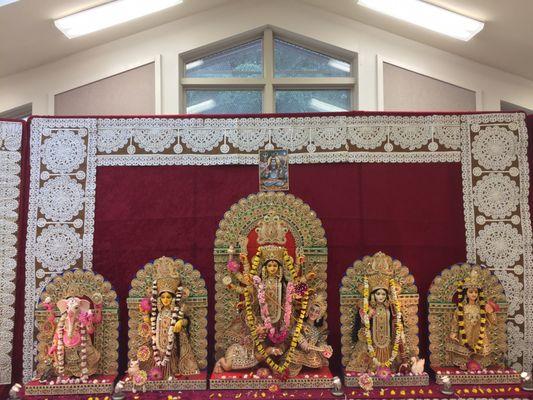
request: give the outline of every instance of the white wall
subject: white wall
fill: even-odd
[[[10,109],[22,104],[33,103],[33,114],[40,115],[53,113],[54,95],[150,62],[155,61],[156,113],[175,114],[179,109],[178,82],[179,54],[207,44],[267,25],[290,31],[358,53],[359,71],[359,110],[374,110],[383,109],[383,73],[382,62],[388,62],[443,81],[477,92],[477,110],[500,110],[500,99],[533,109],[533,82],[430,47],[310,6],[288,0],[243,0],[163,25],[150,30],[105,44],[46,65],[0,79],[0,111]]]

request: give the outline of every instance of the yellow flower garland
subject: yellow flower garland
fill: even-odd
[[[370,294],[370,290],[367,276],[364,277],[363,302],[363,312],[365,317],[364,320],[365,333],[369,354],[375,364],[389,368],[398,355],[399,351],[400,342],[403,335],[403,325],[401,315],[400,303],[396,295],[396,283],[394,279],[390,279],[389,283],[391,291],[394,295],[391,295],[391,300],[395,308],[396,314],[396,323],[395,340],[391,356],[385,363],[381,363],[376,357],[376,352],[373,345],[370,328],[370,319],[368,315],[369,311],[369,304],[368,299]]]
[[[308,303],[308,290],[305,291],[301,302],[301,308],[292,337],[290,346],[287,352],[283,363],[279,364],[275,361],[267,354],[262,342],[259,338],[256,331],[257,328],[252,308],[251,297],[251,287],[247,286],[244,293],[246,316],[246,321],[252,337],[255,346],[258,352],[265,357],[265,360],[271,369],[281,374],[286,370],[291,361],[298,343],[307,309]],[[291,280],[296,280],[297,276],[292,259],[285,250],[284,257],[284,262],[291,275]],[[257,274],[257,270],[259,266],[260,262],[261,247],[259,247],[257,252],[252,259],[252,263],[250,273],[252,276]]]

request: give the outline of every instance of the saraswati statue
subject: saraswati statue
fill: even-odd
[[[174,390],[201,389],[206,387],[205,372],[201,373],[200,369],[206,367],[206,320],[207,293],[204,282],[199,273],[191,265],[169,257],[161,257],[140,270],[133,281],[128,302],[130,317],[130,365],[128,371],[126,390]]]
[[[219,311],[218,304],[225,301],[235,301],[234,305],[224,311],[235,310],[228,318],[224,336],[232,338],[216,361],[214,371],[216,376],[211,378],[211,387],[225,388],[234,387],[263,387],[270,380],[282,378],[288,384],[286,379],[299,377],[304,369],[326,371],[322,378],[329,377],[328,360],[332,354],[332,348],[327,343],[325,280],[322,267],[317,264],[310,266],[302,248],[295,246],[295,235],[291,231],[289,223],[283,219],[285,210],[265,209],[254,227],[237,241],[240,251],[236,260],[234,244],[228,245],[226,262],[221,272],[224,297],[218,295],[217,316]],[[252,199],[270,198],[296,201],[295,197],[279,194],[264,193]],[[246,378],[251,377],[251,381],[229,379],[222,381],[236,371]],[[322,383],[318,380],[308,383],[309,387]],[[218,283],[217,290],[222,288]]]
[[[437,381],[441,382],[443,376],[449,374],[453,383],[516,383],[520,380],[516,372],[505,368],[506,351],[507,349],[505,327],[506,311],[508,307],[502,287],[496,277],[487,269],[477,265],[467,264],[458,264],[442,272],[432,283],[428,300],[430,305],[430,335],[431,365],[437,374]]]
[[[374,256],[355,262],[353,267],[349,268],[342,282],[341,292],[342,334],[343,363],[345,367],[347,385],[357,385],[357,378],[362,374],[368,374],[373,377],[375,386],[394,385],[428,385],[428,376],[423,370],[424,360],[418,360],[417,314],[418,296],[413,277],[401,263],[378,251]]]
[[[39,332],[37,337],[38,341],[37,372],[38,379],[26,384],[26,393],[30,395],[68,395],[90,393],[107,393],[111,391],[117,368],[118,328],[118,304],[115,293],[109,284],[101,276],[89,271],[73,270],[58,276],[46,287],[41,297],[42,301],[36,313]]]

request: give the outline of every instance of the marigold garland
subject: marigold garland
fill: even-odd
[[[246,314],[246,322],[250,331],[255,347],[260,354],[265,357],[265,361],[271,369],[281,374],[285,371],[291,362],[296,348],[298,344],[308,304],[308,290],[306,289],[302,295],[300,312],[298,316],[291,340],[289,348],[282,363],[280,364],[273,360],[271,356],[267,354],[266,350],[256,332],[257,326],[252,308],[251,295],[251,289],[248,285],[244,291],[245,306]],[[293,262],[292,257],[285,251],[283,258],[286,268],[290,271],[290,276],[293,281],[298,277]],[[260,262],[261,247],[257,251],[252,260],[250,274],[257,277],[257,272]]]
[[[370,294],[370,290],[367,276],[364,277],[363,302],[363,316],[366,340],[369,353],[370,356],[375,365],[390,368],[392,364],[398,355],[401,340],[404,336],[402,318],[400,303],[396,295],[396,283],[394,279],[390,279],[389,283],[391,295],[391,300],[396,312],[396,322],[395,339],[391,356],[385,363],[381,363],[376,357],[376,352],[373,345],[370,327],[369,307],[369,303],[368,299]]]

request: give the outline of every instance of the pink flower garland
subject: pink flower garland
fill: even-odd
[[[283,326],[278,333],[272,324],[267,303],[266,304],[265,289],[264,284],[259,276],[255,275],[253,281],[258,293],[258,300],[259,300],[261,316],[264,323],[264,327],[267,329],[269,338],[274,344],[278,344],[284,342],[288,334],[288,329],[292,312],[292,297],[294,289],[293,283],[289,282],[286,289],[285,300],[285,308],[284,313]]]

